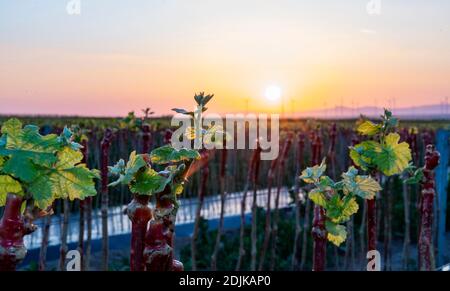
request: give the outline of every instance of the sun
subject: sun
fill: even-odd
[[[265,98],[270,101],[273,102],[279,102],[281,98],[282,92],[281,88],[277,86],[273,85],[268,87],[267,87],[265,91]]]

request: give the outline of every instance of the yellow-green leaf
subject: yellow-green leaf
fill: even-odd
[[[358,212],[359,208],[359,206],[355,198],[351,198],[344,206],[343,210],[342,212],[343,216],[349,217]]]
[[[376,157],[377,152],[381,148],[380,144],[374,141],[368,140],[370,141],[364,141],[359,144],[354,146],[355,147],[350,147],[350,157],[356,166],[357,166],[364,170],[368,170],[369,167],[373,167],[373,161]]]
[[[316,165],[312,167],[309,167],[302,171],[300,178],[301,179],[306,183],[315,183],[319,182],[319,178],[325,173],[326,169],[325,158],[320,165]]]
[[[0,175],[0,206],[4,206],[6,202],[6,197],[8,193],[15,194],[20,194],[20,196],[23,192],[21,184],[17,181],[15,180],[11,177],[7,175]]]
[[[15,135],[19,134],[22,129],[22,125],[21,121],[15,118],[12,118],[3,123],[2,127],[1,128],[1,133],[4,134]]]
[[[339,246],[346,240],[347,236],[346,227],[342,225],[335,224],[329,221],[326,221],[327,239],[334,244],[334,245]]]
[[[11,119],[3,124],[2,129],[3,136],[1,138],[2,147],[0,147],[0,155],[9,158],[2,164],[2,171],[25,182],[30,182],[39,175],[36,166],[51,167],[56,160],[55,153],[62,148],[57,135],[51,134],[43,136],[39,133],[39,127],[32,125],[27,125],[22,128],[21,122],[16,119]]]
[[[176,163],[184,161],[199,159],[201,155],[195,150],[190,149],[182,148],[178,150],[169,145],[164,146],[160,147],[153,150],[150,155],[151,162],[155,164],[163,164]]]
[[[374,123],[368,120],[364,120],[357,128],[357,131],[361,134],[363,135],[372,136],[380,132],[381,128],[381,125],[377,124]]]
[[[73,149],[69,147],[64,147],[62,150],[57,153],[57,157],[58,159],[56,163],[55,162],[55,167],[59,169],[65,169],[73,167],[75,165],[80,163],[83,158],[83,154],[79,151]]]
[[[309,199],[313,201],[315,204],[320,206],[325,207],[327,206],[327,201],[325,196],[319,189],[315,188],[310,191],[308,195]]]
[[[149,168],[144,171],[141,171],[136,174],[134,180],[130,183],[129,187],[131,192],[143,195],[151,195],[160,188],[163,183],[165,183],[165,178],[159,175],[160,174],[153,169]]]
[[[115,166],[109,168],[109,172],[114,175],[119,177],[117,180],[109,184],[108,186],[115,186],[119,184],[127,185],[131,183],[135,179],[135,175],[142,169],[148,165],[144,158],[145,155],[140,154],[136,154],[136,151],[133,151],[130,155],[128,162],[125,164],[124,160],[119,160]]]
[[[377,192],[381,191],[382,189],[378,182],[376,180],[369,176],[357,176],[356,175],[355,180],[357,186],[357,190],[355,194],[361,196],[362,198],[369,199],[369,200],[374,198]]]
[[[339,246],[346,240],[346,232],[339,232],[338,234],[330,233],[327,234],[327,237],[328,241],[332,242],[334,245]]]
[[[399,143],[400,135],[396,133],[391,133],[385,138],[385,142],[382,147],[377,149],[377,157],[374,161],[381,172],[386,175],[389,176],[402,173],[408,166],[412,158],[411,155],[411,151],[408,143],[404,142]]]
[[[183,185],[181,184],[175,184],[173,187],[173,193],[176,195],[181,195],[184,189]]]
[[[68,198],[71,200],[78,199],[82,200],[89,196],[93,196],[97,195],[94,179],[98,177],[98,171],[88,169],[85,164],[80,164],[82,157],[81,153],[69,147],[65,147],[56,154],[57,160],[53,166],[48,168],[42,167],[38,167],[38,177],[28,184],[28,190],[32,195],[35,201],[35,205],[41,209],[45,209],[51,205],[55,199],[64,199]]]
[[[374,198],[377,192],[378,192],[382,189],[378,182],[370,176],[361,176],[359,175],[355,176],[347,175],[343,175],[344,187],[344,193],[352,193],[355,195],[359,196],[364,199],[368,199],[370,200]]]

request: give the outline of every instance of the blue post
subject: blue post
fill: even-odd
[[[436,190],[438,203],[439,207],[438,211],[437,232],[437,246],[438,250],[437,255],[437,265],[440,266],[444,264],[443,257],[443,253],[446,246],[446,242],[445,238],[446,232],[446,216],[447,196],[448,174],[449,152],[449,143],[450,131],[446,130],[438,130],[436,137],[436,148],[440,155],[440,163],[435,172],[436,178]]]

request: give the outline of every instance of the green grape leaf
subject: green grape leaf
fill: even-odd
[[[7,136],[8,135],[4,134],[0,136],[0,153],[1,155],[1,151],[4,150],[5,147],[7,142]]]
[[[28,190],[32,195],[35,202],[35,206],[39,207],[41,209],[47,209],[53,202],[57,198],[53,196],[53,184],[45,172],[37,178],[28,186]]]
[[[6,198],[8,193],[15,194],[23,195],[23,190],[21,185],[18,181],[7,175],[0,175],[0,206],[4,206],[6,202]]]
[[[398,126],[399,122],[397,118],[392,117],[388,120],[387,124],[390,128],[394,128]]]
[[[13,138],[18,135],[21,131],[22,129],[22,125],[21,121],[15,118],[12,118],[3,123],[2,127],[1,128],[1,133],[3,134],[7,134],[11,136]]]
[[[175,163],[183,161],[198,159],[200,158],[200,154],[195,150],[187,149],[183,148],[179,150],[177,150],[169,145],[166,145],[153,150],[150,155],[151,162],[155,164],[164,164]]]
[[[344,198],[344,200],[342,214],[345,218],[346,217],[350,218],[352,215],[357,213],[359,209],[359,206],[357,202],[356,203],[356,198],[346,195]]]
[[[22,181],[26,182],[30,182],[34,180],[39,174],[38,166],[33,163],[31,159],[24,158],[19,155],[15,154],[4,163],[3,168],[3,172],[11,175],[18,178]]]
[[[378,134],[381,130],[382,126],[378,124],[376,124],[368,120],[364,120],[357,128],[357,130],[360,134],[368,136],[372,136]]]
[[[113,166],[109,166],[108,168],[109,172],[110,173],[115,176],[120,176],[118,175],[124,174],[126,166],[125,160],[121,159]]]
[[[78,150],[82,148],[82,146],[78,143],[74,142],[73,139],[74,137],[72,132],[68,127],[64,127],[63,131],[62,132],[58,138],[58,140],[62,146],[67,146],[73,149],[74,150]]]
[[[378,182],[376,180],[369,176],[358,176],[355,178],[356,186],[355,190],[353,193],[356,195],[369,200],[374,198],[377,192],[381,191],[382,189]]]
[[[300,178],[301,179],[306,183],[310,183],[309,184],[318,182],[320,177],[325,173],[326,169],[325,158],[320,165],[316,165],[312,167],[309,167],[302,171]]]
[[[417,184],[423,181],[424,177],[423,170],[423,168],[417,168],[410,177],[404,180],[403,181],[404,184],[409,184],[409,185],[413,184]]]
[[[131,192],[137,194],[146,195],[150,195],[154,193],[159,190],[166,180],[163,176],[159,175],[160,174],[153,169],[149,168],[144,171],[140,171],[136,174],[135,179],[131,182],[129,187]]]
[[[109,186],[115,186],[121,184],[127,185],[131,183],[135,177],[135,173],[136,174],[143,168],[147,166],[147,163],[144,158],[144,155],[137,155],[135,150],[130,155],[129,160],[124,168],[123,166],[124,162],[120,160],[114,167],[110,167],[109,170],[112,174],[119,174],[119,178],[115,181],[109,184]]]
[[[325,226],[328,233],[327,235],[327,239],[334,244],[334,245],[339,246],[346,240],[347,236],[346,227],[342,225],[336,224],[332,222],[327,220],[325,223]]]
[[[319,189],[315,188],[309,192],[308,197],[311,200],[317,205],[321,206],[325,208],[327,207],[327,201],[325,196]]]
[[[83,155],[78,151],[76,151],[69,147],[65,147],[57,153],[57,162],[50,168],[39,166],[39,176],[29,184],[28,190],[32,195],[35,201],[35,205],[44,210],[51,205],[55,199],[61,198],[63,199],[68,198],[71,200],[78,199],[82,200],[89,196],[93,196],[97,195],[94,179],[99,177],[98,171],[88,169],[85,164],[80,164]]]
[[[352,179],[354,179],[358,174],[358,168],[357,170],[354,166],[350,166],[347,171],[342,174],[342,179],[343,177],[345,181],[345,178]]]
[[[387,109],[384,109],[384,114],[382,117],[383,122],[385,129],[394,128],[398,126],[398,119],[394,117],[393,118],[392,112]]]
[[[339,195],[333,195],[328,201],[326,207],[325,206],[326,212],[326,216],[334,221],[338,221],[341,219],[342,215],[342,202]]]
[[[3,171],[25,182],[29,182],[36,178],[37,173],[36,169],[36,165],[50,167],[56,160],[55,152],[62,148],[57,136],[53,134],[43,136],[39,134],[39,128],[32,125],[27,125],[22,130],[20,121],[12,119],[3,124],[2,129],[4,145],[0,147],[0,156],[9,157],[3,164]]]
[[[382,189],[378,182],[370,176],[366,176],[356,175],[354,167],[350,167],[348,171],[343,174],[344,190],[345,194],[351,193],[354,195],[360,196],[361,198],[370,200],[374,198],[377,192],[381,191]]]
[[[350,147],[350,156],[355,165],[359,167],[364,170],[368,170],[371,167],[373,167],[373,160],[376,156],[376,150],[380,148],[380,144],[374,141],[365,141],[353,147]]]
[[[412,158],[410,149],[409,144],[405,142],[399,143],[400,135],[396,133],[391,133],[386,136],[384,145],[376,150],[377,152],[377,157],[374,161],[380,171],[387,176],[389,176],[402,173],[408,166]]]
[[[83,159],[83,155],[80,151],[72,149],[71,147],[64,147],[62,150],[57,153],[57,160],[54,166],[57,169],[67,169],[71,168],[75,165],[80,163]]]
[[[160,187],[156,192],[160,192],[164,190],[168,184],[172,184],[171,189],[173,194],[177,195],[181,194],[184,188],[182,187],[178,187],[179,185],[183,186],[184,181],[178,181],[177,179],[181,173],[183,173],[186,167],[184,164],[181,164],[177,166],[175,165],[170,165],[166,167],[164,171],[160,171],[159,174],[160,175],[166,178],[165,179],[164,183],[162,183]]]
[[[321,188],[329,190],[330,189],[335,187],[335,183],[330,177],[326,176],[321,176],[319,179],[319,184]]]
[[[326,209],[326,216],[334,223],[342,223],[348,221],[352,215],[358,211],[359,207],[357,203],[355,198],[350,195],[346,195],[341,199],[338,194],[334,196],[337,198],[331,200]]]

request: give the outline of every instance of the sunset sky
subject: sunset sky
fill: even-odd
[[[297,112],[341,105],[367,105],[390,106],[389,99],[395,98],[395,106],[400,107],[438,103],[446,96],[450,96],[450,0],[381,0],[381,14],[372,15],[367,12],[366,5],[370,0],[329,1],[278,0],[81,0],[81,15],[69,15],[66,10],[67,0],[0,0],[0,114],[69,114],[102,116],[123,115],[130,111],[150,107],[159,114],[169,114],[171,107],[191,107],[194,92],[204,91],[217,95],[209,110],[220,113],[245,111],[247,102],[250,111],[267,112],[279,112],[279,101],[266,99],[265,91],[272,86],[280,89],[288,112],[292,104]]]

